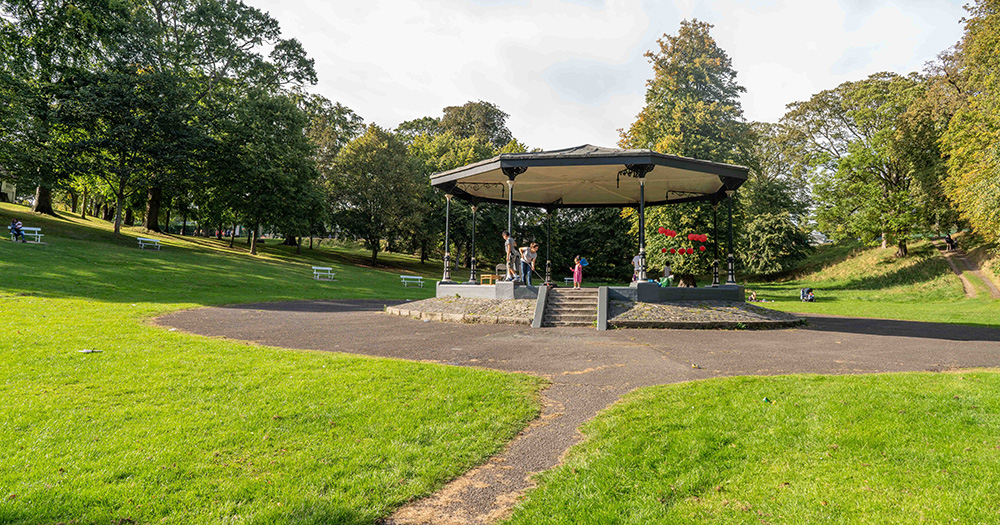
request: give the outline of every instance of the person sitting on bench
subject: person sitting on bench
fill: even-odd
[[[23,226],[21,222],[17,218],[13,218],[10,225],[8,228],[11,234],[14,238],[15,243],[19,237],[22,243],[26,242],[23,231]]]

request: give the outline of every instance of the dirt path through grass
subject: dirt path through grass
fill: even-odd
[[[935,245],[941,253],[953,271],[961,280],[966,296],[970,298],[974,298],[978,295],[977,288],[965,274],[968,273],[976,277],[983,285],[993,299],[1000,299],[1000,289],[993,279],[984,273],[975,262],[971,259],[960,249],[949,251],[941,244],[934,242]]]
[[[159,319],[157,323],[200,334],[248,340],[279,347],[335,351],[531,373],[551,379],[552,385],[544,394],[544,413],[501,454],[449,484],[435,494],[398,510],[386,523],[490,523],[505,516],[532,484],[531,475],[558,465],[561,455],[579,439],[578,427],[626,393],[640,387],[723,376],[802,373],[845,374],[914,371],[940,371],[963,367],[1000,367],[1000,330],[971,326],[809,315],[807,327],[776,331],[619,330],[600,332],[587,328],[533,329],[515,326],[436,323],[388,316],[372,308],[372,301],[299,301],[198,309],[174,313]]]

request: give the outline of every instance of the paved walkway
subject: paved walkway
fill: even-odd
[[[553,385],[544,392],[543,415],[511,443],[506,451],[446,486],[442,491],[402,508],[385,523],[488,523],[504,516],[531,482],[530,475],[557,465],[563,452],[580,438],[576,428],[624,394],[638,387],[723,376],[799,373],[845,374],[910,371],[941,371],[955,368],[1000,366],[1000,330],[970,326],[818,316],[808,316],[809,326],[788,330],[751,331],[617,330],[602,332],[587,328],[531,328],[515,326],[438,323],[388,316],[381,312],[386,301],[351,301],[345,300],[255,304],[181,311],[159,319],[158,323],[199,334],[247,340],[280,347],[335,351],[532,373],[550,378]]]

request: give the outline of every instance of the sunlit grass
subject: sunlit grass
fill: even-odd
[[[305,257],[291,257],[290,248],[267,245],[258,258],[211,239],[165,236],[162,251],[139,250],[133,237],[149,233],[127,229],[122,239],[113,236],[107,223],[93,219],[50,219],[28,214],[20,207],[0,204],[0,222],[15,214],[44,229],[46,245],[0,242],[0,379],[0,523],[369,523],[409,500],[429,493],[497,451],[537,413],[538,378],[479,370],[327,353],[286,350],[185,334],[151,326],[147,319],[174,310],[212,304],[323,298],[421,299],[433,295],[433,286],[402,288],[398,275],[425,267],[398,254],[384,258],[389,268],[358,268],[334,250],[304,250]],[[316,282],[309,267],[320,261],[335,268],[337,282]],[[437,268],[426,264],[428,277]]]

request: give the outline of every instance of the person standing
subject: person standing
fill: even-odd
[[[575,256],[574,262],[575,264],[572,270],[573,272],[573,277],[574,289],[581,289],[583,267],[581,263],[581,256]]]
[[[641,267],[641,255],[637,255],[633,257],[632,262],[634,269],[632,280],[633,282],[638,281]]]
[[[530,246],[520,247],[520,253],[521,267],[522,281],[529,286],[531,286],[531,274],[535,269],[535,265],[537,258],[537,254],[539,247],[538,243],[532,242]]]
[[[513,281],[516,279],[516,274],[515,261],[517,253],[516,244],[509,231],[502,231],[502,236],[504,240],[506,275],[504,280]]]

